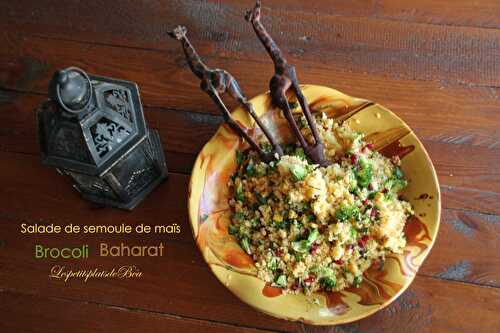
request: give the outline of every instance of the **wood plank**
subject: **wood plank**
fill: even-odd
[[[386,77],[428,81],[444,81],[454,83],[470,83],[489,86],[499,86],[498,48],[500,35],[496,29],[487,29],[432,25],[366,18],[324,15],[280,8],[272,10],[272,18],[266,15],[265,21],[271,32],[288,57],[303,68],[303,63],[316,64],[335,72],[359,72]],[[8,27],[20,27],[10,31],[23,31],[30,34],[114,45],[161,50],[177,50],[176,43],[165,35],[166,30],[177,24],[185,24],[190,28],[192,37],[204,55],[269,63],[262,48],[250,27],[243,19],[243,14],[250,6],[235,2],[217,3],[192,1],[175,2],[168,6],[158,3],[151,3],[147,6],[135,2],[123,3],[120,10],[116,10],[116,6],[88,5],[71,4],[73,10],[58,15],[57,8],[64,9],[57,5],[50,6],[56,13],[45,10],[48,6],[33,8],[30,16],[16,14],[16,9],[7,8],[4,12],[11,13]]]
[[[69,237],[65,235],[53,235],[42,237],[38,235],[19,235],[20,224],[2,218],[0,225],[2,248],[0,252],[0,289],[52,297],[56,297],[146,310],[213,321],[219,321],[239,325],[271,329],[290,330],[295,326],[291,323],[283,322],[253,311],[245,304],[231,294],[223,285],[218,282],[202,259],[184,219],[182,227],[182,237],[191,238],[188,242],[169,240],[164,236],[151,234],[146,236],[130,235],[92,235]],[[134,265],[144,273],[140,279],[91,279],[86,282],[82,280],[71,280],[67,282],[48,278],[49,271],[54,264],[62,264],[69,269],[88,268],[96,268],[110,270],[114,267],[118,268],[124,265]],[[163,257],[136,257],[132,259],[125,257],[98,257],[96,250],[99,242],[134,244],[157,245],[161,240],[165,245],[165,253]],[[35,244],[56,247],[89,245],[90,257],[83,262],[73,260],[35,259],[33,253]],[[153,223],[168,223],[177,216],[171,213],[169,208],[177,204],[177,201],[161,201],[166,209],[157,209],[163,216]],[[92,212],[79,209],[95,223],[101,219]],[[142,221],[150,222],[144,213],[135,211],[131,214]],[[115,221],[119,221],[117,212],[109,209],[108,213],[114,217]],[[78,217],[66,221],[78,224]],[[13,279],[12,275],[26,277],[21,279]],[[168,206],[163,203],[168,202]]]
[[[286,6],[278,0],[263,1],[263,6],[270,9],[272,14],[279,10],[296,11],[302,11],[319,15],[327,15],[357,17],[366,17],[397,21],[443,25],[500,28],[500,4],[494,0],[471,1],[463,0],[448,1],[444,0],[425,0],[421,1],[397,0],[382,0],[360,1],[338,0],[330,1],[324,0],[309,2],[294,0],[287,1]],[[246,6],[251,6],[253,1],[245,1]],[[225,4],[231,0],[220,0]]]
[[[68,2],[68,7],[73,8],[71,12],[66,11],[60,22],[54,22],[53,17],[58,15],[58,11],[63,10],[54,2],[49,2],[44,6],[35,1],[24,0],[4,4],[0,13],[2,21],[27,31],[66,38],[78,38],[82,40],[94,41],[89,32],[102,25],[116,34],[128,32],[129,29],[121,30],[115,28],[126,28],[134,25],[135,30],[130,29],[132,33],[142,29],[142,35],[150,38],[161,30],[155,27],[161,24],[161,17],[166,18],[169,14],[165,5],[153,3],[139,6],[132,1],[121,1],[119,11],[107,4],[91,5],[82,5],[74,1]],[[354,2],[346,0],[304,2],[300,0],[288,0],[285,7],[279,0],[268,0],[263,2],[264,8],[269,8],[271,13],[275,15],[281,11],[294,12],[303,12],[320,16],[328,15],[350,17],[374,18],[406,22],[432,24],[495,28],[500,27],[500,6],[496,0],[483,0],[479,2],[473,2],[465,0],[445,1],[426,0],[417,2],[412,1],[386,0],[376,0]],[[234,2],[227,0],[209,0],[202,4],[194,1],[170,1],[168,11],[178,11],[180,6],[195,8],[213,13],[220,12],[224,13],[231,9]],[[254,4],[253,0],[240,1],[242,8],[249,8]],[[69,23],[79,19],[78,14],[86,18],[79,26]],[[72,35],[63,34],[62,26],[71,29]],[[111,13],[112,22],[106,21],[106,16]],[[109,43],[117,43],[116,39],[110,38]],[[46,11],[49,6],[52,10]],[[101,28],[99,35],[103,33]],[[142,43],[139,39],[136,43]]]
[[[454,187],[442,185],[441,188],[442,202],[443,206],[460,210],[470,210],[490,214],[500,215],[500,205],[497,204],[500,202],[500,194],[497,192],[487,192],[470,189],[459,187]]]
[[[404,1],[396,0],[382,0],[377,2],[376,12],[375,16],[379,18],[402,21],[417,22],[442,25],[452,25],[496,28],[500,28],[500,3],[495,0],[487,0],[477,1],[459,0],[455,1],[437,0]]]
[[[29,295],[6,291],[0,291],[0,310],[4,318],[9,319],[0,321],[0,330],[5,333],[12,332],[34,333],[42,330],[46,333],[65,331],[77,333],[123,332],[139,331],[144,333],[171,332],[197,333],[201,332],[218,332],[263,333],[271,331],[240,327],[219,323],[179,317],[161,313],[153,313],[136,309],[108,306],[86,302],[77,302],[56,298],[46,298],[33,295]]]
[[[500,216],[444,208],[438,237],[431,254],[418,273],[440,278],[474,283],[496,287],[500,287],[500,270],[490,268],[494,266],[500,267],[500,257],[496,248],[500,237]]]
[[[139,309],[206,320],[291,332],[336,332],[331,328],[319,328],[277,320],[254,311],[229,293],[213,276],[206,265],[202,263],[198,251],[193,244],[171,241],[167,243],[166,254],[161,261],[156,258],[134,258],[133,262],[126,258],[89,257],[83,265],[75,261],[53,260],[38,260],[28,255],[40,241],[40,236],[19,237],[16,232],[18,225],[12,221],[2,220],[0,224],[3,245],[0,254],[0,289],[48,297],[53,297]],[[478,332],[492,332],[500,329],[497,314],[500,298],[500,289],[483,287],[421,276],[417,276],[409,290],[393,304],[370,318],[342,327],[350,332],[364,332],[369,327],[385,331],[389,329],[396,331],[413,329],[417,332],[435,331],[444,332],[468,332],[473,328]],[[94,267],[105,269],[133,264],[140,268],[144,273],[140,280],[118,280],[92,279],[86,282],[77,279],[66,282],[46,278],[52,264],[62,264],[69,268]],[[132,244],[138,239],[130,236],[106,237],[88,237],[78,240],[58,235],[46,237],[45,246],[75,246],[84,242],[92,248],[100,241]],[[477,311],[470,311],[470,304],[474,304]],[[155,244],[148,236],[148,241],[142,243]],[[12,279],[12,276],[22,276],[22,279]],[[466,297],[468,302],[457,301]],[[108,292],[113,285],[113,293]]]
[[[453,141],[436,138],[434,131],[429,134],[424,131],[417,132],[430,154],[438,173],[439,178],[442,185],[497,193],[500,180],[500,170],[491,166],[498,164],[500,160],[500,150],[490,144],[486,145],[473,139],[474,129],[467,128],[463,130],[465,136],[470,136],[471,140],[463,140]],[[167,153],[167,157],[172,171],[188,173],[198,152],[213,134],[222,121],[220,117],[211,115],[171,110],[162,110],[155,108],[146,108],[146,117],[151,127],[159,130],[162,142]],[[5,124],[10,124],[0,129],[0,150],[34,154],[38,154],[39,149],[36,142],[35,118],[32,110],[43,98],[42,96],[22,95],[15,97],[10,96],[11,103],[0,104],[0,121]],[[452,132],[459,133],[460,125],[437,116],[415,118],[417,126],[427,127],[428,122],[427,118],[433,118],[442,125],[440,132]],[[491,140],[500,140],[495,128],[491,128]],[[482,118],[476,115],[475,120],[480,123],[487,123],[489,118]],[[496,212],[499,205],[494,203],[491,209],[483,212]],[[500,126],[499,122],[493,119],[490,123]]]
[[[141,87],[142,101],[147,106],[216,114],[216,110],[207,96],[200,91],[196,79],[186,67],[179,53],[169,59],[167,53],[117,48],[43,39],[30,37],[18,38],[9,34],[0,34],[0,42],[7,46],[0,51],[0,87],[46,94],[49,80],[55,70],[71,65],[77,65],[90,72],[136,81]],[[423,82],[392,79],[366,74],[326,71],[315,67],[298,67],[302,82],[331,86],[351,95],[365,98],[377,102],[390,108],[399,114],[417,133],[438,142],[463,143],[491,148],[499,147],[500,138],[498,133],[499,119],[496,115],[500,104],[498,89],[490,88],[453,86],[431,82]],[[247,62],[244,67],[236,60],[218,59],[215,63],[232,72],[240,79],[240,83],[248,96],[253,96],[266,90],[271,68],[255,62]]]
[[[111,209],[100,209],[82,200],[66,180],[50,169],[39,167],[36,156],[18,154],[0,153],[0,201],[3,205],[0,209],[0,218],[9,220],[11,224],[17,222],[18,229],[22,222],[54,223],[65,224],[71,223],[83,225],[88,224],[90,215],[94,224],[111,225],[119,225],[123,223],[134,226],[142,223],[153,226],[157,224],[178,224],[183,231],[178,235],[148,235],[148,240],[154,242],[164,239],[190,245],[192,241],[186,207],[189,177],[175,173],[132,213]],[[420,273],[430,276],[440,276],[444,274],[443,278],[453,278],[467,282],[495,286],[500,286],[500,256],[494,246],[500,236],[500,217],[496,215],[481,214],[474,212],[453,209],[449,209],[444,203],[441,230],[435,247]],[[461,275],[454,275],[446,272],[453,271],[458,264],[461,268]],[[0,234],[18,234],[14,228]],[[23,175],[22,177],[12,177],[12,174]],[[118,241],[120,237],[111,238]],[[130,239],[139,239],[131,236]]]

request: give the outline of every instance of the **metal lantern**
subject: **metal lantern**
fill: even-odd
[[[167,175],[167,168],[158,132],[147,128],[145,121],[137,84],[132,82],[90,75],[78,68],[70,67],[55,73],[49,85],[49,98],[37,111],[38,130],[43,163],[57,168],[61,173],[71,177],[75,187],[85,199],[104,205],[127,209],[132,209],[146,197]]]

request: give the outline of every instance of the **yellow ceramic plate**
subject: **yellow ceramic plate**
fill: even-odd
[[[227,233],[231,213],[228,204],[229,191],[227,185],[229,178],[236,169],[236,150],[245,150],[249,146],[227,126],[222,125],[200,153],[193,168],[189,189],[188,209],[193,235],[206,261],[217,278],[241,300],[259,310],[275,317],[319,325],[331,325],[351,322],[365,317],[388,305],[409,286],[435,241],[440,221],[440,194],[438,182],[432,162],[420,141],[405,123],[388,109],[365,100],[351,97],[327,87],[304,85],[303,90],[313,112],[322,111],[335,118],[349,122],[351,127],[366,134],[366,141],[373,143],[378,151],[388,157],[399,155],[402,160],[402,169],[410,184],[402,195],[414,206],[415,216],[407,224],[404,231],[407,241],[403,254],[389,256],[382,271],[374,266],[365,272],[363,282],[359,288],[350,288],[341,292],[317,293],[310,296],[301,295],[282,295],[280,289],[268,286],[257,277],[253,261],[239,246],[235,238]],[[292,138],[287,124],[279,110],[272,108],[268,94],[262,94],[250,100],[257,113],[281,142],[289,142]],[[255,138],[262,139],[262,133],[254,127],[254,122],[244,110],[238,109],[232,114],[248,131]]]

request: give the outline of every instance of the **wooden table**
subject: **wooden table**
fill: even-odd
[[[16,0],[0,2],[0,276],[0,332],[271,332],[500,332],[500,2],[496,0],[460,0],[286,1],[264,0],[264,21],[289,59],[297,68],[301,82],[332,86],[348,94],[376,101],[392,109],[412,127],[428,149],[438,173],[443,199],[441,228],[436,244],[412,285],[395,303],[371,317],[352,324],[330,327],[316,327],[274,319],[254,310],[234,297],[209,271],[191,237],[186,210],[186,192],[190,171],[196,154],[222,121],[188,68],[177,43],[166,36],[166,31],[178,23],[188,26],[192,40],[209,63],[228,70],[236,76],[249,97],[266,90],[272,71],[271,63],[243,16],[253,1],[53,1]],[[73,64],[92,73],[135,81],[140,86],[148,124],[160,132],[171,174],[168,180],[132,213],[96,207],[81,200],[65,178],[40,164],[33,108],[46,98],[47,85],[53,71]],[[57,261],[33,259],[33,245],[72,246],[84,242],[94,247],[101,241],[151,244],[163,240],[168,244],[163,258],[141,258],[134,261],[146,274],[139,281],[102,280],[63,282],[47,278],[50,267]],[[180,236],[32,236],[20,234],[20,223],[137,224],[178,223],[182,229]],[[129,263],[128,259],[91,258],[85,265],[108,267]]]

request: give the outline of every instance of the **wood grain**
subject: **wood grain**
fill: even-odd
[[[408,330],[415,332],[439,331],[468,332],[474,327],[479,331],[494,332],[500,323],[496,315],[499,304],[500,289],[467,284],[422,276],[418,276],[405,294],[387,308],[373,316],[354,324],[332,328],[316,328],[274,319],[251,309],[235,297],[214,278],[193,244],[171,241],[167,243],[166,255],[160,260],[156,258],[136,258],[132,261],[126,258],[112,258],[92,256],[83,263],[66,260],[39,260],[27,256],[40,241],[40,237],[16,235],[17,224],[3,219],[0,224],[1,233],[5,236],[0,254],[0,290],[26,293],[46,297],[57,297],[69,300],[90,302],[176,315],[253,327],[293,332],[334,332],[338,329],[354,332],[363,332],[371,326],[378,331],[391,330],[395,331]],[[72,279],[66,283],[60,280],[52,280],[47,277],[52,264],[62,264],[71,269],[96,267],[107,269],[133,263],[145,273],[140,281],[91,279],[87,282]],[[90,236],[70,239],[62,235],[44,236],[44,246],[76,246],[83,243],[94,249],[99,242],[136,244],[139,238],[128,235],[110,236]],[[148,240],[141,243],[150,245],[156,244],[157,239],[148,236]],[[477,304],[481,311],[470,311],[470,304]],[[12,276],[24,276],[13,280]],[[456,301],[467,298],[468,302]],[[440,252],[437,247],[432,253]]]
[[[112,209],[98,208],[87,202],[80,200],[79,196],[71,187],[68,181],[51,169],[39,167],[37,156],[20,154],[0,153],[0,183],[3,184],[0,190],[0,200],[5,206],[0,209],[0,217],[8,220],[10,224],[17,224],[18,229],[21,222],[42,223],[77,224],[84,225],[89,223],[89,216],[92,216],[92,223],[100,225],[119,225],[123,223],[134,226],[142,223],[153,226],[157,224],[179,224],[182,229],[181,235],[147,235],[148,241],[155,242],[165,240],[184,243],[180,248],[171,249],[175,253],[184,251],[184,246],[192,244],[192,240],[186,206],[189,176],[172,173],[167,182],[160,187],[132,213]],[[494,246],[500,237],[500,216],[446,208],[445,204],[443,212],[441,228],[436,245],[420,272],[421,274],[492,286],[500,286],[500,256]],[[456,265],[465,267],[460,275],[446,274],[449,270],[453,270]],[[18,237],[14,226],[2,233]],[[25,176],[21,177],[12,177],[13,172]],[[134,241],[140,238],[131,236],[127,239]],[[95,240],[85,238],[88,243]],[[121,238],[114,236],[114,241]],[[14,238],[8,242],[16,242]]]
[[[267,90],[273,66],[242,15],[254,1],[194,0],[94,2],[20,0],[0,3],[0,244],[0,332],[102,332],[107,331],[180,332],[332,332],[349,333],[374,332],[500,332],[500,257],[497,244],[500,238],[500,116],[500,3],[496,0],[466,1],[427,0],[415,1],[384,0],[344,1],[264,0],[264,21],[290,61],[296,65],[301,82],[331,86],[348,94],[372,100],[390,108],[409,124],[425,145],[437,169],[443,200],[442,225],[434,248],[410,288],[392,304],[371,317],[352,324],[329,327],[315,327],[273,319],[249,308],[218,282],[204,262],[191,237],[186,210],[188,176],[197,153],[222,122],[208,98],[200,92],[176,42],[165,35],[176,24],[187,24],[193,42],[209,64],[226,69],[236,76],[249,97]],[[82,201],[66,179],[39,164],[33,108],[45,98],[48,82],[54,70],[71,65],[79,66],[92,73],[131,80],[139,84],[149,126],[159,131],[171,172],[170,178],[132,213],[102,208]],[[75,246],[86,242],[94,250],[100,242],[120,243],[167,243],[166,255],[161,258],[109,258],[93,256],[83,263],[77,261],[37,260],[32,256],[34,245],[41,242],[48,246]],[[23,236],[18,229],[21,223],[88,224],[91,219],[94,224],[180,224],[181,235]],[[110,267],[134,263],[146,273],[140,281],[111,280],[73,281],[66,283],[48,278],[49,268],[57,262],[72,267]]]
[[[175,57],[169,59],[167,53],[82,44],[71,42],[49,40],[33,37],[16,38],[10,34],[0,34],[0,42],[7,47],[0,49],[0,86],[5,88],[45,94],[49,80],[55,70],[71,65],[80,66],[89,72],[136,81],[141,89],[142,100],[146,106],[215,114],[216,110],[208,98],[199,90],[198,83],[181,58],[180,52],[175,52]],[[453,86],[442,83],[414,81],[391,79],[369,74],[326,71],[316,67],[307,67],[297,66],[302,82],[324,85],[336,88],[350,95],[362,97],[379,103],[395,111],[420,135],[424,135],[436,142],[458,143],[491,148],[499,147],[500,138],[498,132],[499,119],[496,115],[500,102],[497,88]],[[213,63],[230,71],[237,77],[248,96],[254,96],[266,90],[272,67],[248,61],[243,67],[237,60],[222,59]]]
[[[282,7],[273,9],[270,14],[266,11],[264,21],[278,43],[290,59],[302,68],[307,64],[320,66],[333,72],[363,72],[386,77],[428,81],[441,81],[491,86],[499,86],[498,49],[500,37],[494,29],[471,28],[402,22],[369,18],[324,15],[301,11],[292,11]],[[212,56],[264,63],[270,63],[261,46],[243,17],[245,12],[252,4],[243,5],[238,2],[201,2],[192,0],[173,2],[168,6],[160,3],[121,2],[120,6],[73,2],[69,6],[73,10],[60,13],[56,11],[68,8],[49,3],[31,8],[30,15],[21,15],[19,8],[5,8],[0,12],[11,13],[14,24],[22,31],[38,35],[112,45],[161,50],[178,50],[174,41],[168,39],[165,32],[177,24],[184,24],[190,28],[192,38],[205,56]],[[46,11],[49,6],[53,11]]]
[[[153,313],[134,309],[84,302],[75,302],[59,298],[49,298],[6,291],[0,291],[0,308],[3,318],[9,319],[0,321],[0,331],[5,332],[13,332],[34,333],[41,332],[40,327],[32,323],[44,323],[43,332],[48,333],[66,331],[75,333],[134,332],[150,333],[165,332],[179,332],[188,333],[209,332],[265,333],[271,331],[225,325],[225,324],[180,317],[161,313]]]
[[[443,186],[459,187],[467,190],[489,192],[482,196],[490,197],[497,193],[500,180],[500,169],[491,167],[500,161],[500,150],[490,146],[486,146],[474,141],[453,142],[436,139],[435,135],[417,132],[429,152],[437,171],[440,182]],[[220,117],[208,114],[151,108],[146,108],[146,117],[150,126],[158,130],[166,151],[170,169],[178,172],[189,173],[196,154],[213,134],[222,121]],[[10,94],[11,103],[0,104],[0,120],[11,125],[0,129],[0,150],[23,153],[38,154],[39,149],[36,140],[35,119],[32,109],[45,98],[40,96],[17,94]],[[443,132],[448,131],[455,131],[457,124],[444,120],[437,122],[441,115],[436,115],[434,118],[439,126],[434,128]],[[500,126],[500,119],[494,118],[490,121],[474,114],[476,121]],[[492,200],[492,204],[486,207],[486,213],[497,213],[500,209],[500,205]],[[422,126],[427,128],[428,121],[427,117],[415,118],[416,127]],[[496,129],[492,129],[492,137],[500,139],[495,133]],[[469,204],[468,195],[462,201],[467,205]],[[469,129],[465,129],[464,133],[471,133]]]

